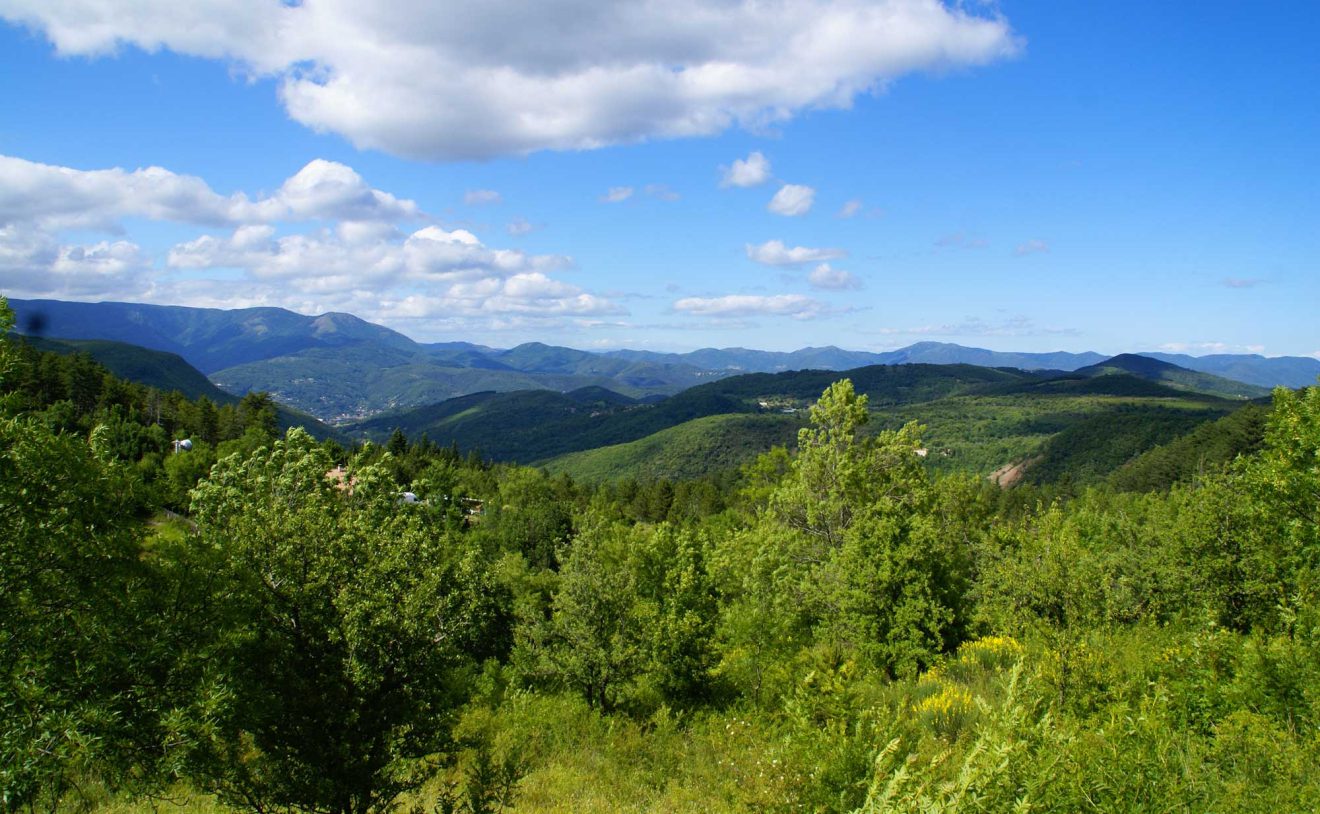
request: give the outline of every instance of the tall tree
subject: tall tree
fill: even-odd
[[[355,814],[384,809],[399,792],[418,781],[415,761],[444,747],[448,722],[458,700],[458,671],[480,652],[496,613],[493,590],[479,561],[463,556],[443,530],[427,526],[428,513],[399,503],[391,477],[378,466],[358,471],[351,494],[338,490],[325,475],[333,463],[323,448],[302,430],[291,430],[285,439],[243,458],[223,459],[195,491],[192,508],[200,529],[199,549],[215,551],[223,578],[217,588],[218,625],[201,652],[209,666],[193,712],[195,748],[190,765],[194,777],[227,801],[260,811],[278,809]]]

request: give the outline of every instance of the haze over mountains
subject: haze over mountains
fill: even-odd
[[[82,303],[51,300],[11,300],[22,333],[71,340],[112,340],[177,354],[232,394],[264,389],[286,404],[326,420],[339,420],[428,405],[473,393],[531,390],[573,391],[586,387],[604,388],[636,400],[671,395],[701,383],[733,375],[809,369],[838,371],[873,365],[920,364],[964,364],[1032,370],[1078,371],[1114,361],[1098,353],[1019,353],[994,351],[926,341],[893,351],[874,353],[828,347],[779,352],[732,348],[677,353],[625,350],[598,353],[531,343],[504,350],[464,342],[418,343],[398,332],[342,312],[308,316],[277,308],[214,309],[122,303]],[[1193,379],[1177,370],[1194,371],[1260,387],[1310,385],[1320,376],[1320,360],[1303,357],[1266,358],[1254,355],[1191,356],[1151,353],[1119,357],[1127,371],[1142,357],[1168,364],[1155,379],[1171,385],[1245,399],[1260,394],[1259,390]]]

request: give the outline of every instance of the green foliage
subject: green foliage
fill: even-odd
[[[950,545],[930,516],[890,516],[867,516],[848,530],[840,547],[828,561],[818,579],[820,600],[826,609],[818,626],[818,636],[848,646],[892,674],[910,675],[961,640],[965,626],[963,594],[966,589],[966,576],[960,559],[965,553]]]
[[[716,663],[714,635],[717,615],[717,597],[706,564],[708,542],[692,531],[668,527],[657,532],[653,537],[654,566],[660,573],[652,577],[651,593],[658,608],[651,633],[650,654],[651,658],[650,677],[665,704],[680,709],[703,705],[714,700],[718,690],[713,674]]]
[[[497,493],[490,501],[491,506],[483,518],[480,531],[483,537],[494,541],[499,550],[519,552],[532,566],[539,568],[557,567],[557,551],[572,537],[574,522],[572,511],[574,499],[571,485],[565,481],[551,479],[544,472],[522,468],[509,468],[500,480]]]
[[[0,539],[0,746],[5,808],[128,808],[135,793],[172,787],[216,794],[195,807],[322,811],[1307,811],[1320,805],[1320,603],[1314,585],[1320,569],[1320,395],[1279,391],[1255,452],[1246,441],[1262,414],[1249,408],[1211,426],[1226,405],[1122,374],[1046,382],[1023,373],[868,369],[866,387],[840,380],[820,394],[793,451],[779,446],[732,475],[689,481],[634,476],[586,487],[565,476],[483,461],[406,429],[387,446],[347,450],[295,432],[274,440],[270,400],[254,394],[239,408],[151,395],[73,357],[50,357],[0,344],[0,511],[8,522]],[[615,434],[712,408],[737,413],[683,427],[798,421],[754,414],[757,403],[807,405],[798,389],[815,374],[730,380],[652,408],[594,390],[562,397],[597,416],[563,417]],[[1003,490],[975,476],[1019,455],[1044,455],[1054,485]],[[1125,469],[1129,492],[1085,487],[1140,447],[1195,423],[1204,428]],[[191,486],[192,518],[140,526],[158,503],[177,506]],[[510,358],[573,366],[582,360],[531,347]],[[1228,439],[1205,456],[1226,467],[1194,465],[1193,439]],[[193,452],[174,454],[168,440],[191,432]],[[1130,491],[1140,477],[1158,489]]]
[[[1118,490],[1143,492],[1170,488],[1177,483],[1190,483],[1196,478],[1220,473],[1239,456],[1254,453],[1263,445],[1265,419],[1269,411],[1257,405],[1249,404],[1222,418],[1201,424],[1189,433],[1170,442],[1153,448],[1127,463],[1111,474],[1108,481]]]
[[[24,336],[23,341],[39,349],[65,354],[83,353],[119,378],[139,383],[164,392],[177,391],[192,400],[204,397],[219,403],[237,402],[237,398],[219,389],[203,374],[177,355],[124,343],[105,340],[44,339]]]
[[[193,742],[187,763],[190,775],[229,802],[263,809],[275,806],[310,811],[361,812],[377,809],[418,781],[416,760],[445,746],[446,724],[461,696],[463,667],[484,651],[498,618],[498,596],[479,561],[464,553],[454,540],[427,527],[425,514],[400,505],[388,476],[378,468],[358,471],[352,496],[344,496],[325,476],[332,462],[307,434],[294,430],[272,448],[223,459],[193,494],[201,550],[211,552],[220,575],[213,598],[216,627],[201,646],[206,665],[195,703],[187,713],[186,729]]]
[[[1291,544],[1290,558],[1294,560],[1295,567],[1313,570],[1320,566],[1320,387],[1311,387],[1295,392],[1280,388],[1275,391],[1273,408],[1267,420],[1265,446],[1257,460],[1248,466],[1246,476],[1249,487]]]
[[[55,434],[25,418],[0,418],[0,572],[0,809],[8,811],[54,805],[76,788],[82,773],[96,773],[115,785],[129,784],[137,772],[153,770],[156,759],[153,698],[144,685],[153,671],[150,627],[138,622],[154,590],[152,574],[141,564],[140,491],[121,467],[95,454],[84,439]]]
[[[871,436],[861,436],[858,429],[869,419],[866,396],[857,396],[846,378],[828,388],[811,411],[812,425],[799,433],[798,453],[787,476],[770,495],[771,515],[794,533],[782,538],[790,547],[786,554],[790,569],[797,571],[798,588],[814,614],[817,636],[855,650],[872,663],[891,673],[910,673],[959,640],[965,623],[962,597],[966,590],[968,552],[957,545],[957,538],[943,533],[942,523],[932,511],[936,501],[920,456],[919,426],[912,424]]]
[[[615,481],[628,477],[651,479],[660,478],[689,480],[733,469],[750,462],[762,451],[794,440],[801,423],[795,416],[727,414],[695,419],[627,443],[601,447],[560,456],[544,462],[545,468],[553,472],[564,472],[579,480],[590,482]]]
[[[1224,414],[1219,410],[1202,408],[1176,409],[1162,406],[1134,405],[1084,419],[1073,424],[1052,437],[1043,445],[1038,459],[1027,469],[1026,481],[1039,484],[1066,480],[1074,484],[1085,484],[1099,481],[1145,451],[1188,434],[1206,422],[1220,418]]]
[[[554,680],[582,694],[588,704],[609,712],[625,698],[633,681],[645,667],[646,648],[645,629],[654,611],[639,602],[638,576],[630,558],[630,536],[627,529],[609,524],[586,529],[575,539],[563,561],[549,621],[533,630],[521,644],[542,658],[543,668]]]

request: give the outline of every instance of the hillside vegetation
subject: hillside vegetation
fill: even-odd
[[[1072,375],[1091,377],[1120,374],[1132,375],[1179,389],[1229,398],[1246,399],[1268,396],[1269,388],[1235,381],[1211,374],[1188,369],[1156,359],[1134,354],[1122,354],[1094,365],[1077,369]]]
[[[838,374],[830,371],[797,371],[778,374],[749,374],[700,385],[653,404],[615,400],[585,408],[574,395],[537,392],[479,394],[411,411],[380,416],[345,427],[348,432],[380,441],[397,429],[414,438],[424,435],[441,445],[456,444],[464,450],[476,450],[493,459],[532,463],[571,453],[632,442],[695,419],[718,415],[776,413],[805,410]],[[848,372],[858,388],[877,404],[887,406],[932,400],[988,384],[1020,381],[1029,374],[966,366],[903,365],[866,367]],[[755,438],[747,438],[750,450],[761,451]]]
[[[777,444],[792,446],[817,386],[838,374],[826,370],[737,376],[700,386],[651,405],[616,395],[601,399],[602,391],[494,393],[476,394],[404,413],[383,415],[352,426],[349,430],[383,442],[394,431],[501,460],[533,464],[591,481],[643,476],[676,480],[714,475],[741,466]],[[1053,483],[1067,474],[1069,482],[1096,482],[1141,453],[1241,407],[1243,403],[1189,391],[1125,374],[1062,377],[964,366],[903,365],[869,367],[847,372],[869,399],[877,428],[895,429],[912,420],[922,424],[930,448],[926,464],[936,471],[986,476],[1006,465],[1030,461],[1031,483]]]
[[[538,463],[551,473],[563,473],[587,482],[616,481],[631,478],[642,480],[693,480],[738,469],[773,447],[793,445],[803,418],[783,415],[724,414],[699,418],[657,432],[635,441],[566,454]]]
[[[208,378],[178,355],[126,343],[103,340],[58,340],[22,337],[21,341],[39,350],[64,355],[76,354],[88,358],[117,378],[166,393],[177,393],[190,400],[205,399],[213,405],[238,405],[243,399],[215,386]],[[282,430],[292,427],[301,427],[317,438],[340,437],[338,432],[309,414],[290,407],[272,398],[270,394],[252,392],[274,411],[277,426]]]
[[[869,369],[875,391],[930,399],[872,403],[847,377],[827,384],[796,413],[739,411],[695,418],[710,425],[800,423],[792,449],[776,447],[727,478],[591,482],[483,459],[393,431],[385,443],[348,448],[296,429],[278,433],[269,400],[252,393],[235,406],[188,400],[112,376],[89,359],[0,340],[0,800],[5,812],[1260,812],[1320,810],[1320,388],[1276,391],[1268,410],[1116,375],[1053,394],[975,392],[1024,373],[934,370],[935,385]],[[1133,433],[1164,410],[1172,422],[1213,414],[1193,434],[1217,450],[1194,473],[1148,491],[1116,491],[1093,470],[1068,489],[1007,489],[933,465],[938,446],[904,412],[940,408],[986,444],[1037,436],[1044,454],[1072,429],[1074,473],[1089,461],[1095,438]],[[1192,441],[1171,441],[1119,468],[1185,474]],[[644,409],[598,390],[577,394],[578,404]],[[768,379],[706,394],[763,400]],[[194,434],[194,449],[173,451],[169,439]]]

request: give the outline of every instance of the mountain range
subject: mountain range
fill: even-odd
[[[277,400],[324,420],[342,422],[432,404],[473,393],[548,390],[563,393],[588,387],[605,388],[632,399],[654,399],[732,375],[809,369],[837,371],[876,365],[957,364],[1036,371],[1074,372],[1109,363],[1100,353],[1026,353],[1004,352],[926,341],[893,351],[876,353],[828,347],[776,352],[741,348],[705,349],[684,353],[621,350],[597,353],[531,342],[502,350],[467,342],[418,343],[396,331],[342,312],[308,316],[277,308],[215,309],[123,303],[81,303],[52,300],[10,300],[20,333],[70,340],[112,340],[177,354],[227,392],[239,395],[255,389],[270,392]],[[1150,353],[1140,357],[1262,388],[1312,385],[1320,374],[1320,359],[1223,354],[1203,357]],[[1166,371],[1165,383],[1206,391],[1206,382],[1193,383],[1187,374]],[[1219,395],[1248,398],[1260,394],[1258,390],[1217,385]]]

